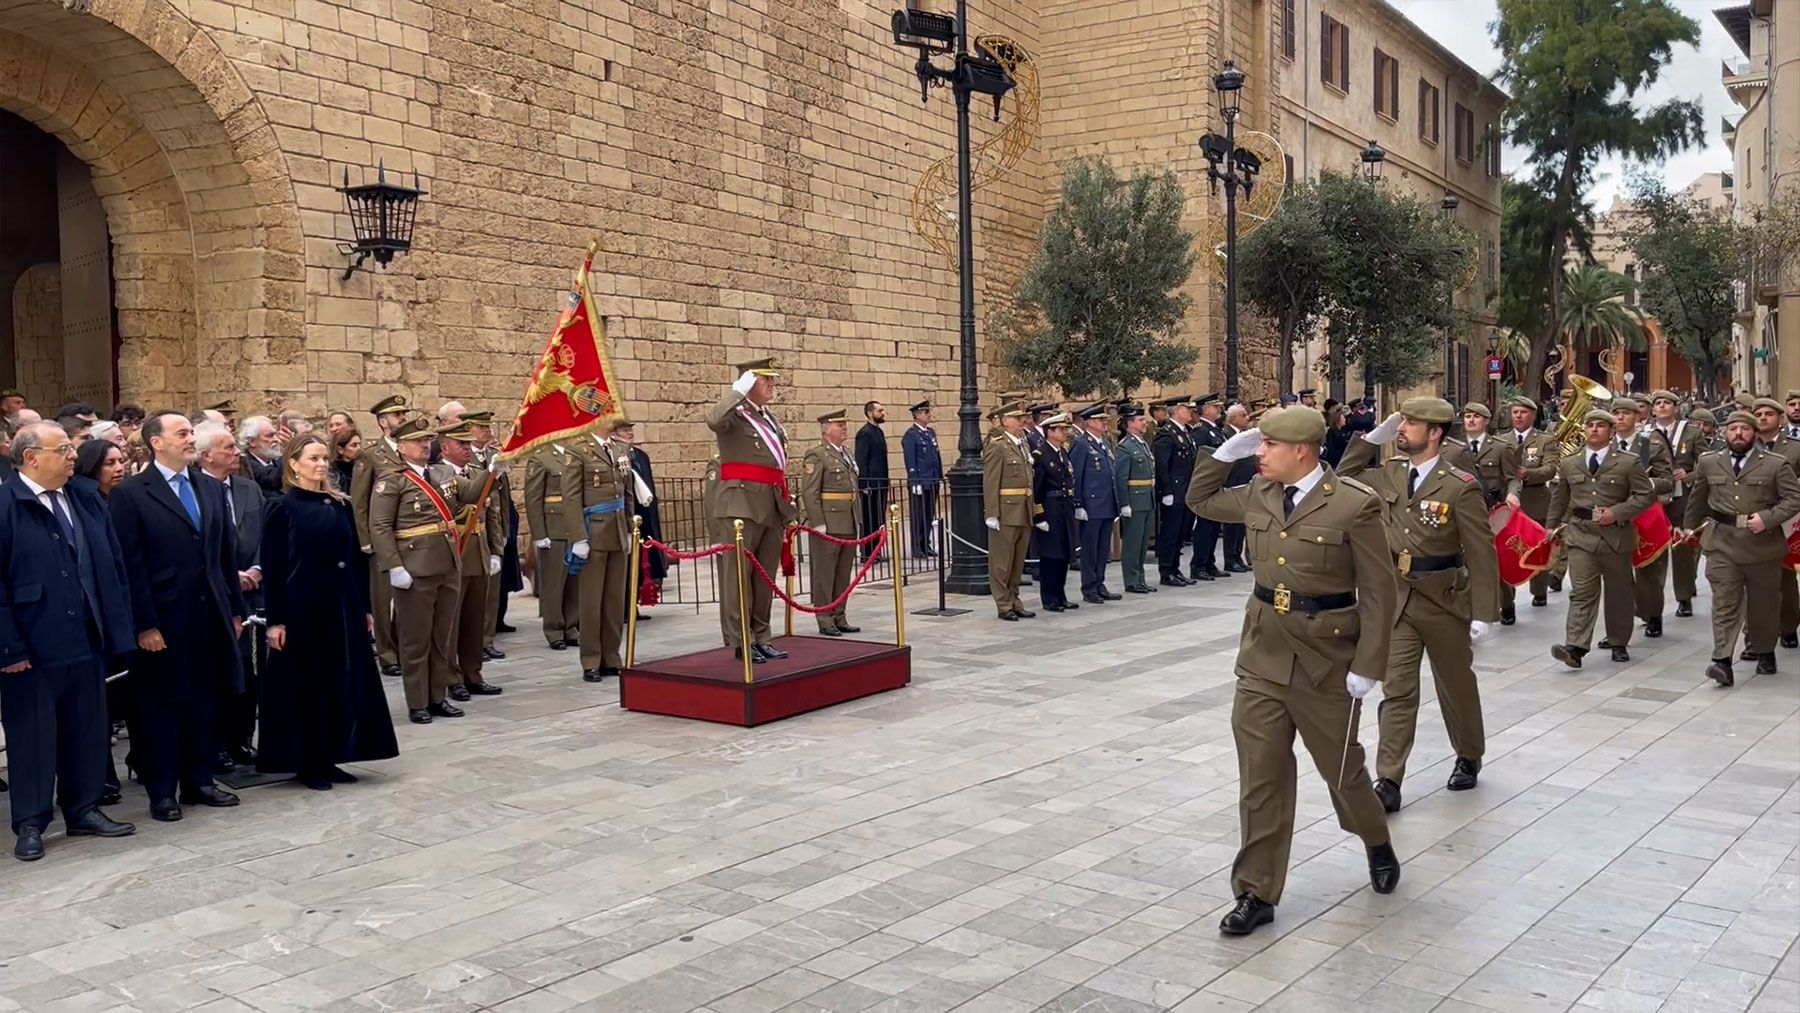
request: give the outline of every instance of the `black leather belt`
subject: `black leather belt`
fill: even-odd
[[[1432,572],[1460,568],[1463,564],[1463,557],[1459,555],[1431,556],[1422,555],[1405,555],[1409,565],[1402,568],[1402,572]],[[1394,554],[1397,565],[1401,563],[1403,554]]]
[[[1738,515],[1728,514],[1716,512],[1712,512],[1711,516],[1715,523],[1724,526],[1738,526]]]
[[[1570,515],[1573,519],[1582,520],[1593,520],[1593,512],[1592,508],[1580,507],[1572,507],[1570,511]]]
[[[1255,597],[1274,606],[1278,612],[1297,611],[1310,614],[1328,610],[1354,607],[1357,596],[1352,592],[1347,592],[1317,596],[1296,594],[1282,587],[1272,589],[1257,583],[1254,588]]]

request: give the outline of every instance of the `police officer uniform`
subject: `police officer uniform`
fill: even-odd
[[[580,637],[580,658],[584,681],[597,682],[607,675],[619,676],[627,610],[635,606],[634,588],[629,587],[630,521],[635,494],[629,446],[611,438],[618,428],[631,423],[621,414],[610,420],[604,432],[587,434],[565,442],[568,453],[563,469],[563,522],[576,536],[565,562],[577,581]]]
[[[856,503],[860,479],[857,464],[845,447],[823,440],[804,455],[799,505],[802,522],[833,536],[848,539],[857,537]],[[857,547],[838,545],[809,535],[808,546],[811,605],[817,609],[837,600],[848,592],[857,554]],[[840,602],[834,610],[815,614],[820,633],[826,637],[861,631],[847,622],[847,602]],[[839,410],[818,417],[822,426],[849,422],[846,410]]]
[[[1079,604],[1070,601],[1065,590],[1068,569],[1082,541],[1075,509],[1080,502],[1072,453],[1068,443],[1068,432],[1074,424],[1066,414],[1056,414],[1045,420],[1043,427],[1047,434],[1052,429],[1064,431],[1065,446],[1059,449],[1047,436],[1035,459],[1032,483],[1032,499],[1042,508],[1030,539],[1031,554],[1037,561],[1040,598],[1045,611],[1058,612],[1079,608]]]
[[[1022,437],[1014,438],[1002,428],[984,444],[982,455],[984,515],[988,531],[988,562],[990,587],[1000,619],[1011,621],[1036,615],[1023,607],[1018,591],[1029,548],[1030,534],[1042,511],[1033,494],[1035,457]],[[996,422],[1005,417],[1024,417],[1024,407],[1016,402],[996,408],[991,416]]]
[[[1565,642],[1552,647],[1552,655],[1571,668],[1580,668],[1588,647],[1604,590],[1606,642],[1614,661],[1629,661],[1627,649],[1633,628],[1634,590],[1632,555],[1637,541],[1633,519],[1655,501],[1650,477],[1636,456],[1621,449],[1612,437],[1613,415],[1595,407],[1588,412],[1583,422],[1605,422],[1608,438],[1598,449],[1587,445],[1560,461],[1548,516],[1550,529],[1566,526],[1561,540],[1566,544],[1571,583]],[[1612,524],[1602,524],[1598,518],[1602,509],[1611,511]]]
[[[1372,888],[1385,894],[1397,887],[1401,868],[1390,843],[1383,809],[1372,787],[1354,725],[1356,715],[1346,676],[1354,672],[1363,692],[1386,671],[1397,609],[1398,587],[1382,521],[1381,498],[1365,484],[1342,478],[1322,463],[1290,487],[1261,474],[1243,489],[1224,489],[1232,443],[1199,461],[1184,505],[1214,521],[1246,523],[1255,585],[1247,604],[1238,653],[1232,723],[1239,768],[1241,844],[1231,871],[1236,905],[1219,926],[1224,934],[1243,935],[1272,920],[1285,884],[1296,799],[1295,734],[1299,735],[1327,787],[1342,828],[1360,837],[1368,851]],[[1265,418],[1260,437],[1285,444],[1317,447],[1325,436],[1325,417],[1315,409],[1295,405]]]
[[[1775,672],[1775,646],[1779,616],[1779,580],[1793,577],[1782,568],[1787,545],[1780,526],[1800,513],[1800,477],[1778,456],[1765,449],[1754,436],[1742,453],[1729,449],[1702,454],[1692,472],[1692,493],[1686,498],[1683,526],[1690,530],[1701,530],[1708,582],[1712,589],[1712,661],[1705,673],[1723,686],[1733,686],[1732,654],[1741,627],[1761,675]],[[1727,424],[1742,424],[1756,430],[1753,415],[1734,411]],[[1750,531],[1751,516],[1760,516],[1761,532]]]
[[[936,432],[928,423],[920,421],[921,414],[929,411],[932,405],[927,398],[909,407],[914,420],[900,440],[910,493],[910,528],[913,556],[928,557],[936,554],[931,542],[932,525],[935,519],[939,487],[943,480],[943,465]]]
[[[1120,502],[1117,490],[1114,451],[1103,435],[1090,433],[1077,436],[1069,448],[1080,528],[1080,569],[1083,600],[1090,603],[1101,603],[1122,597],[1106,588],[1105,579],[1111,554],[1113,527],[1119,513]],[[1107,404],[1101,403],[1086,407],[1077,415],[1084,423],[1106,418]]]
[[[769,408],[747,400],[754,385],[744,386],[746,375],[758,379],[779,377],[770,358],[760,358],[736,365],[742,375],[705,413],[705,422],[714,434],[720,463],[712,507],[723,541],[732,541],[734,521],[742,520],[745,551],[755,556],[771,577],[779,571],[781,549],[788,525],[798,517],[786,477],[787,454],[785,433]],[[748,648],[753,662],[786,658],[786,653],[772,646],[770,620],[773,596],[765,581],[752,571],[747,574],[748,603],[739,600],[737,574],[738,561],[729,553],[719,556],[716,571],[721,591],[721,630],[725,643],[741,654]],[[748,606],[751,644],[740,644],[742,610]]]
[[[1388,812],[1399,810],[1405,769],[1415,740],[1421,663],[1428,656],[1448,737],[1456,758],[1447,786],[1451,791],[1474,788],[1485,751],[1485,733],[1473,660],[1471,623],[1498,620],[1500,579],[1493,535],[1487,521],[1486,499],[1475,476],[1449,462],[1440,448],[1437,457],[1417,463],[1408,455],[1377,463],[1378,445],[1367,434],[1349,443],[1338,474],[1364,480],[1382,500],[1388,543],[1399,577],[1401,612],[1391,643],[1379,714],[1380,732],[1375,788]],[[1448,401],[1422,396],[1404,402],[1398,415],[1408,420],[1449,427],[1455,415]]]
[[[1116,492],[1121,511],[1120,530],[1122,578],[1126,593],[1153,593],[1156,589],[1148,585],[1144,559],[1156,507],[1155,459],[1149,443],[1144,437],[1126,432],[1117,445],[1115,455]],[[1126,423],[1144,414],[1142,406],[1127,404],[1120,412],[1122,422]]]
[[[448,694],[460,703],[472,695],[498,695],[502,688],[488,684],[483,677],[488,588],[499,583],[499,561],[504,549],[506,525],[498,482],[483,503],[472,502],[458,511],[459,529],[455,534],[459,547],[460,584],[454,644],[455,668],[459,678]],[[469,465],[460,469],[443,458],[439,465],[451,471],[460,483],[474,483],[477,501],[489,472],[472,457]],[[468,417],[435,431],[438,440],[471,443],[475,440],[472,421]]]
[[[537,555],[536,578],[543,632],[552,650],[564,650],[574,641],[579,622],[578,580],[571,579],[565,560],[570,545],[581,538],[582,529],[563,508],[564,494],[563,476],[569,451],[560,443],[550,443],[533,452],[527,460],[524,493],[527,518]]]
[[[1661,421],[1653,421],[1647,431],[1661,442],[1670,458],[1672,487],[1665,501],[1671,524],[1679,525],[1684,514],[1699,456],[1707,451],[1710,441],[1704,439],[1698,426],[1678,417],[1674,424],[1665,426]],[[1696,593],[1700,547],[1691,541],[1673,545],[1668,551],[1668,567],[1673,573],[1672,583],[1677,604],[1676,616],[1692,616],[1692,601]],[[1680,402],[1671,391],[1657,390],[1651,396],[1652,405],[1665,400],[1678,406]],[[1686,474],[1685,480],[1675,476],[1675,472]]]
[[[384,675],[397,676],[401,674],[393,605],[393,591],[385,570],[377,564],[372,547],[369,519],[370,497],[378,477],[404,467],[391,435],[365,440],[352,471],[351,498],[353,517],[359,544],[369,560],[372,615],[376,618],[374,636],[378,662]],[[409,410],[406,396],[397,394],[380,400],[369,411],[379,421],[385,415],[405,416]]]

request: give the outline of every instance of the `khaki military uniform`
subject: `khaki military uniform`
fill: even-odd
[[[857,538],[856,498],[858,473],[853,458],[845,448],[822,442],[808,451],[803,460],[803,474],[799,504],[803,523],[842,538]],[[856,546],[840,546],[815,537],[809,537],[808,550],[812,606],[821,607],[838,599],[849,588],[857,553]],[[846,601],[829,612],[816,613],[815,617],[820,630],[848,627]]]
[[[1477,441],[1446,442],[1443,448],[1443,458],[1454,466],[1474,476],[1484,499],[1485,505],[1490,508],[1503,501],[1516,478],[1519,456],[1516,444],[1503,436],[1497,437],[1490,433]]]
[[[378,663],[386,669],[399,664],[393,602],[393,591],[385,570],[375,560],[371,539],[369,510],[371,495],[378,477],[401,469],[404,465],[397,449],[383,437],[366,442],[358,456],[352,472],[351,495],[353,518],[359,544],[370,560],[369,575],[372,613],[375,618],[374,636]]]
[[[551,542],[547,549],[537,549],[536,577],[540,615],[546,640],[551,644],[568,641],[579,624],[578,580],[571,579],[565,562],[570,545],[582,538],[582,528],[564,510],[563,476],[568,452],[562,445],[553,443],[534,452],[527,461],[524,493],[527,521],[533,543],[546,538]]]
[[[1478,760],[1485,754],[1485,732],[1473,660],[1470,621],[1494,622],[1500,618],[1500,580],[1494,538],[1487,522],[1486,500],[1474,475],[1440,458],[1409,495],[1411,464],[1401,457],[1375,467],[1378,447],[1359,437],[1352,440],[1339,468],[1342,476],[1362,479],[1381,498],[1388,542],[1399,578],[1400,617],[1392,638],[1379,713],[1380,734],[1376,775],[1401,785],[1415,739],[1422,660],[1428,656],[1448,737],[1456,756]]]
[[[715,435],[719,461],[719,477],[707,493],[716,527],[728,544],[733,541],[733,521],[742,519],[745,551],[757,558],[772,579],[779,574],[781,549],[787,525],[798,517],[784,474],[787,462],[785,433],[770,412],[753,404],[734,389],[728,389],[705,413],[705,422]],[[721,630],[726,646],[740,647],[742,608],[738,590],[737,561],[730,552],[718,556],[716,568],[721,604]],[[770,588],[745,561],[751,642],[767,646],[771,639],[770,617],[773,598]]]
[[[1800,478],[1778,455],[1752,445],[1740,471],[1734,471],[1734,458],[1729,450],[1703,454],[1691,473],[1692,489],[1686,500],[1683,526],[1692,530],[1708,524],[1700,540],[1706,556],[1708,582],[1712,589],[1713,659],[1729,662],[1742,627],[1750,650],[1759,655],[1774,652],[1778,630],[1780,593],[1776,584],[1785,576],[1791,583],[1794,576],[1781,566],[1787,547],[1780,525],[1800,513]],[[1748,530],[1748,516],[1760,512],[1765,530],[1759,534]]]
[[[1551,497],[1550,484],[1557,472],[1562,448],[1544,431],[1534,429],[1527,431],[1521,443],[1519,432],[1510,429],[1496,438],[1512,445],[1511,450],[1514,458],[1513,471],[1509,476],[1508,495],[1516,496],[1524,513],[1548,529],[1551,525],[1547,521]],[[1533,598],[1546,597],[1552,575],[1546,570],[1534,574],[1528,583]],[[1510,585],[1503,591],[1505,607],[1512,607],[1514,599],[1514,590]]]
[[[1596,614],[1604,590],[1605,638],[1614,649],[1628,646],[1633,628],[1634,602],[1634,575],[1630,561],[1637,542],[1632,520],[1655,500],[1650,477],[1634,455],[1619,450],[1617,440],[1611,442],[1598,471],[1590,475],[1588,463],[1592,450],[1585,446],[1559,463],[1558,481],[1553,487],[1548,527],[1567,525],[1562,541],[1566,544],[1571,585],[1565,644],[1585,650],[1589,647]],[[1615,523],[1605,527],[1592,518],[1596,510],[1612,507]]]
[[[1800,627],[1800,585],[1796,585],[1796,573],[1783,568],[1779,581],[1779,630],[1782,636],[1793,635]],[[1800,441],[1779,433],[1774,443],[1762,445],[1782,457],[1790,469],[1800,475]]]
[[[1042,507],[1033,501],[1034,459],[1022,436],[1017,442],[1003,432],[985,443],[982,451],[984,518],[998,518],[1000,528],[988,531],[988,565],[991,593],[1000,614],[1025,610],[1018,590],[1029,551],[1030,534]]]
[[[500,600],[503,593],[501,575],[497,574],[486,583],[483,628],[483,646],[492,647],[496,640]],[[499,504],[501,516],[498,532],[501,548],[497,554],[504,555],[505,541],[510,535],[507,513],[512,500],[509,468],[504,466],[499,470],[490,498]],[[471,467],[486,470],[498,452],[497,444],[484,448],[476,448]]]
[[[630,527],[634,494],[628,444],[584,434],[563,444],[568,452],[563,466],[563,524],[574,536],[574,542],[587,541],[589,549],[587,560],[577,562],[580,662],[584,672],[600,669],[620,669],[623,664],[622,651],[627,610],[635,607],[634,589],[629,587]]]
[[[1381,498],[1366,485],[1339,477],[1331,468],[1285,517],[1282,485],[1259,476],[1244,487],[1222,489],[1231,463],[1201,456],[1187,491],[1186,506],[1197,514],[1219,522],[1245,524],[1256,588],[1248,602],[1236,664],[1237,678],[1232,719],[1240,773],[1241,845],[1232,869],[1233,891],[1278,904],[1284,887],[1292,840],[1297,787],[1293,741],[1297,732],[1327,786],[1341,827],[1372,847],[1389,842],[1384,810],[1373,789],[1352,721],[1352,699],[1344,688],[1348,671],[1376,680],[1386,671],[1398,604],[1398,586],[1382,523]]]
[[[482,480],[461,481],[447,464],[429,465],[422,476],[452,513],[448,519],[419,484],[407,477],[408,468],[389,472],[374,480],[370,498],[369,529],[380,585],[389,585],[389,570],[403,566],[412,577],[411,587],[393,590],[397,645],[408,709],[419,710],[442,701],[455,679],[452,662],[452,639],[456,629],[461,575],[455,540],[455,512],[478,499]]]
[[[1614,447],[1635,456],[1649,475],[1655,501],[1661,503],[1672,524],[1678,515],[1668,500],[1675,488],[1671,458],[1666,442],[1643,427],[1639,427],[1630,437],[1614,437]],[[1669,555],[1667,550],[1633,572],[1635,615],[1642,620],[1660,619],[1665,603],[1665,589],[1669,566]]]
[[[483,508],[477,513],[473,502],[458,515],[463,528],[460,561],[461,577],[455,638],[455,669],[464,685],[480,685],[485,681],[482,675],[485,641],[492,628],[487,621],[488,590],[499,585],[500,575],[488,573],[489,557],[503,555],[506,530],[506,522],[500,484],[497,480]],[[457,474],[458,483],[474,483],[477,499],[487,477],[484,468],[472,463],[466,470]],[[456,473],[455,467],[446,461],[442,465]]]
[[[1654,424],[1645,430],[1662,444],[1670,458],[1672,487],[1664,502],[1672,525],[1680,526],[1692,487],[1694,471],[1700,456],[1708,450],[1707,442],[1697,425],[1680,420],[1666,432]],[[1679,604],[1690,605],[1696,593],[1700,547],[1694,544],[1673,546],[1667,553],[1675,598]],[[1686,472],[1686,481],[1674,478],[1674,471]]]

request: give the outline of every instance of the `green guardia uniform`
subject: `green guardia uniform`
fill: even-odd
[[[1144,437],[1126,434],[1118,443],[1115,454],[1115,478],[1117,499],[1123,511],[1129,509],[1129,515],[1120,518],[1121,564],[1123,582],[1126,590],[1140,593],[1150,591],[1144,563],[1152,524],[1157,511],[1155,499],[1155,460],[1150,444]]]

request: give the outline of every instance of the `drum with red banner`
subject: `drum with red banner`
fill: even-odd
[[[1672,526],[1661,504],[1654,501],[1649,508],[1637,515],[1633,522],[1637,535],[1637,544],[1631,561],[1634,568],[1640,568],[1649,564],[1662,555],[1670,547],[1673,537]]]
[[[1490,528],[1494,531],[1500,576],[1508,585],[1517,586],[1528,581],[1533,574],[1548,567],[1551,555],[1551,545],[1546,537],[1545,528],[1520,510],[1515,510],[1505,504],[1500,504],[1490,511]]]
[[[1783,524],[1783,530],[1786,537],[1787,550],[1783,563],[1784,567],[1789,570],[1800,570],[1800,523],[1795,520],[1791,520]]]

